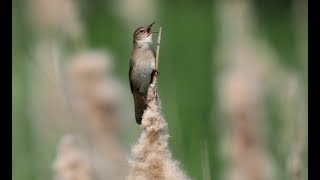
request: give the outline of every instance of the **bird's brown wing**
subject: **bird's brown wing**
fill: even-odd
[[[140,124],[141,124],[142,116],[144,112],[145,108],[146,110],[146,105],[143,98],[147,98],[145,97],[143,97],[143,95],[139,93],[139,92],[135,90],[133,86],[133,82],[131,78],[132,77],[131,74],[133,70],[134,64],[134,60],[133,62],[131,58],[130,61],[129,74],[129,78],[131,91],[133,95],[134,100],[135,118],[137,123]]]
[[[133,69],[134,63],[131,58],[130,60],[129,74],[130,87],[132,94],[133,92],[133,86],[131,78],[132,69]]]
[[[146,103],[144,99],[146,99],[146,96],[143,95],[137,92],[133,92],[134,104],[135,113],[135,117],[137,124],[141,124],[142,118],[144,111],[147,107]]]

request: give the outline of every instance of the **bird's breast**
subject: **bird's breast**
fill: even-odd
[[[155,54],[151,47],[147,47],[149,48],[140,48],[134,49],[132,56],[133,65],[131,75],[131,81],[133,84],[134,88],[139,88],[140,92],[146,92],[148,88],[150,83],[152,71],[155,69]]]
[[[134,69],[135,72],[133,74],[135,75],[134,79],[136,79],[138,81],[145,81],[149,80],[150,76],[152,72],[155,67],[155,65],[154,60],[150,59],[148,60],[140,61],[136,61],[136,63]]]
[[[130,75],[132,76],[131,78],[135,87],[138,87],[140,92],[146,92],[149,86],[151,79],[151,74],[155,67],[155,59],[153,58],[149,58],[151,59],[137,60],[135,63],[132,74]]]

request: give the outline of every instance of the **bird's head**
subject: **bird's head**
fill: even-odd
[[[153,22],[153,23],[149,25],[144,27],[140,27],[135,30],[133,36],[133,43],[139,45],[137,46],[151,45],[152,43],[152,36],[154,32],[151,32],[152,25],[156,22]]]

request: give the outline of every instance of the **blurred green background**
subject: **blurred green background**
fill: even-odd
[[[191,179],[204,179],[202,163],[203,143],[207,144],[209,171],[211,179],[221,179],[225,165],[221,150],[223,132],[221,114],[218,105],[217,77],[220,72],[219,61],[214,55],[221,35],[221,31],[218,13],[218,6],[220,2],[230,3],[234,1],[218,1],[165,0],[157,2],[154,15],[141,24],[146,25],[156,20],[154,30],[158,29],[160,25],[163,26],[159,65],[159,90],[164,116],[168,123],[170,137],[169,144],[174,159],[178,160]],[[13,30],[12,45],[12,59],[13,70],[12,74],[13,104],[12,118],[13,138],[13,172],[13,180],[27,180],[48,179],[52,178],[51,164],[55,156],[58,137],[53,137],[45,144],[37,142],[37,127],[31,119],[29,102],[33,99],[28,98],[30,82],[28,78],[28,71],[34,71],[46,78],[46,74],[39,67],[32,57],[31,52],[33,44],[37,41],[38,35],[34,30],[32,23],[27,15],[30,9],[27,0],[12,0],[12,16]],[[307,1],[291,0],[253,0],[249,2],[252,8],[255,29],[253,37],[263,37],[270,45],[279,58],[278,64],[289,71],[294,71],[302,81],[301,87],[303,96],[307,97],[307,66],[308,62],[307,49]],[[65,40],[64,51],[71,52],[81,44],[93,49],[103,49],[111,51],[114,59],[115,75],[125,86],[130,96],[128,77],[129,59],[132,48],[132,33],[138,27],[126,22],[116,12],[113,4],[117,1],[83,0],[77,1],[80,14],[80,20],[85,30],[85,37],[81,41]],[[266,115],[268,113],[267,148],[277,167],[277,179],[290,179],[286,173],[287,152],[281,148],[286,145],[282,141],[288,121],[282,121],[287,110],[280,100],[274,100],[279,96],[271,95],[266,102]],[[132,132],[126,132],[130,137],[124,137],[120,135],[122,144],[128,149],[139,137],[140,128],[136,125],[132,113]],[[307,170],[307,142],[303,148],[303,174],[302,179],[308,179]],[[295,3],[301,4],[296,11]],[[296,53],[302,51],[302,56]]]

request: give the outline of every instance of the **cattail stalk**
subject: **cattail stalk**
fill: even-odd
[[[157,50],[156,59],[155,66],[155,70],[158,71],[158,65],[159,57],[160,47],[161,35],[162,27],[160,27],[159,30],[159,34],[157,44]],[[154,76],[153,81],[153,82],[151,83],[156,84],[157,80],[157,76],[158,75]]]

